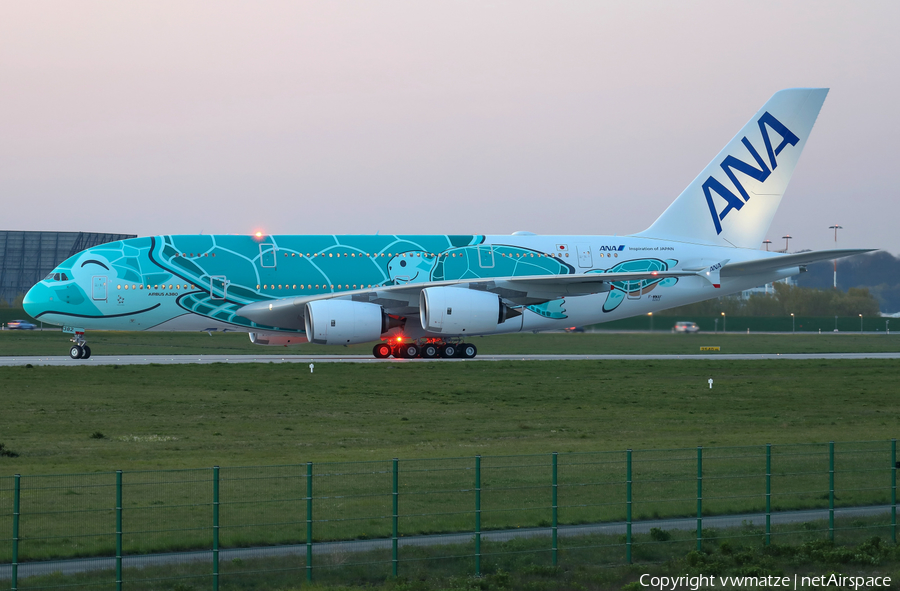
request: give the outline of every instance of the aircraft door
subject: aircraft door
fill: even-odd
[[[479,263],[481,268],[492,268],[495,266],[494,259],[494,254],[492,246],[479,246],[477,247],[479,258]]]
[[[633,300],[640,300],[642,293],[642,280],[634,280],[626,282],[627,290],[627,298]]]
[[[227,293],[228,281],[225,276],[210,276],[210,300],[225,300],[227,297]]]
[[[589,268],[593,267],[592,261],[592,257],[590,245],[586,244],[577,244],[576,247],[579,267],[584,268]]]
[[[277,248],[274,244],[268,243],[259,243],[260,255],[260,266],[266,268],[275,268],[277,259],[276,254]]]
[[[92,276],[92,287],[91,291],[93,300],[98,301],[107,301],[107,276]]]

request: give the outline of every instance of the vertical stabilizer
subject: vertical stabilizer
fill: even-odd
[[[649,228],[637,235],[685,242],[758,249],[767,232],[828,91],[824,88],[797,88],[778,91]]]

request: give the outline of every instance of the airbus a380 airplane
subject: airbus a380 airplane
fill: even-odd
[[[788,255],[759,250],[829,89],[798,88],[778,91],[648,229],[630,236],[542,236],[521,232],[509,236],[447,235],[303,236],[168,235],[130,239],[88,249],[66,260],[26,294],[25,311],[41,321],[61,325],[73,335],[72,358],[90,357],[84,330],[245,331],[257,345],[286,345],[306,342],[339,345],[379,341],[374,348],[375,357],[475,357],[476,347],[464,341],[470,336],[545,330],[610,321],[730,294],[800,273],[808,263],[854,255],[868,250],[831,250]]]

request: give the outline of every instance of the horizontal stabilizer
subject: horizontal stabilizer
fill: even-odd
[[[871,252],[878,249],[836,249],[832,250],[812,251],[794,254],[773,254],[767,257],[747,261],[728,264],[722,268],[721,275],[727,277],[757,274],[810,264],[817,262],[847,257]]]

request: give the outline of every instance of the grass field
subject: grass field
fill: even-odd
[[[700,358],[688,361],[473,362],[462,364],[319,364],[312,376],[303,365],[258,364],[177,366],[0,367],[3,412],[0,416],[0,442],[20,456],[0,458],[0,475],[164,468],[409,458],[660,448],[887,439],[897,435],[900,425],[900,400],[896,397],[899,360],[733,362]]]
[[[790,334],[705,333],[689,335],[660,331],[652,333],[558,333],[499,335],[471,339],[481,354],[700,354],[700,346],[720,346],[722,353],[810,353],[833,352],[900,352],[900,334],[860,334],[856,333]],[[336,354],[371,355],[372,344],[334,347],[307,344],[288,347],[274,347],[253,345],[244,333],[221,334],[191,333],[89,332],[87,336],[94,355],[205,354],[276,355],[332,355]],[[0,356],[67,355],[69,346],[68,337],[59,331],[1,331],[0,336]],[[707,357],[715,353],[702,353]]]
[[[680,361],[473,362],[461,364],[318,364],[314,375],[303,365],[264,364],[175,366],[0,367],[0,441],[18,457],[0,456],[0,476],[77,473],[82,475],[26,479],[22,559],[101,555],[112,552],[114,469],[125,470],[126,553],[210,547],[210,466],[285,465],[280,468],[223,468],[223,547],[302,542],[305,522],[303,462],[315,461],[315,540],[385,537],[390,531],[390,457],[401,457],[402,532],[407,535],[471,529],[471,465],[474,454],[484,454],[483,528],[532,527],[549,523],[549,451],[560,451],[560,523],[577,523],[624,519],[623,454],[565,454],[635,448],[635,519],[691,515],[695,508],[696,451],[640,451],[705,446],[706,515],[762,509],[765,460],[760,449],[722,447],[880,439],[876,445],[838,446],[838,505],[886,503],[889,466],[886,442],[900,430],[900,404],[895,395],[899,360],[814,361],[725,361],[712,358]],[[774,510],[827,506],[827,456],[821,446],[790,447],[774,458]],[[527,552],[506,566],[527,579],[536,554]],[[565,558],[570,565],[593,564],[594,554]],[[0,515],[0,531],[9,531],[11,517]],[[9,555],[10,543],[0,543],[0,560]],[[1,494],[8,506],[10,478]],[[445,458],[412,462],[410,458]],[[207,468],[180,472],[174,468]]]

